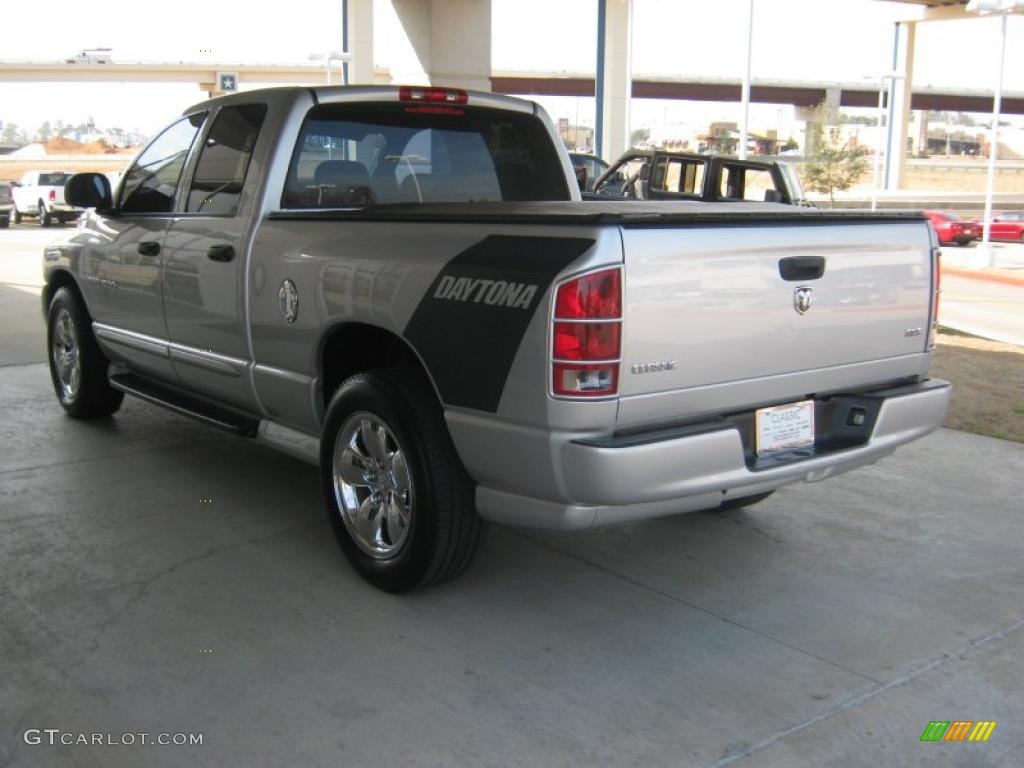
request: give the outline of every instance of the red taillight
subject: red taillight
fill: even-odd
[[[52,201],[56,201],[56,190],[52,188],[49,192],[49,200]]]
[[[575,278],[559,286],[556,292],[552,344],[552,391],[557,395],[588,397],[613,395],[617,392],[621,349],[622,290],[620,268],[613,268]]]
[[[466,104],[468,100],[468,95],[466,91],[459,89],[430,87],[402,86],[399,89],[399,97],[400,101],[452,104]]]
[[[620,355],[620,323],[573,323],[557,322],[555,325],[553,358],[563,360],[599,360],[618,359]]]
[[[561,285],[557,292],[555,315],[556,319],[600,319],[621,317],[621,273],[619,269],[612,269],[584,276]]]

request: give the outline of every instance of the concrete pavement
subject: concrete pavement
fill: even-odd
[[[474,567],[456,584],[401,598],[365,586],[345,565],[326,523],[314,468],[131,399],[113,419],[84,424],[64,417],[54,399],[45,365],[38,303],[27,268],[17,287],[0,286],[0,719],[0,766],[352,765],[423,766],[1018,766],[1024,753],[1024,675],[1023,446],[944,430],[874,466],[819,484],[787,488],[748,512],[700,513],[584,534],[551,534],[494,527]],[[71,733],[202,733],[198,746],[68,746],[24,743],[27,728]],[[992,719],[999,723],[987,744],[920,743],[921,732],[935,719]]]
[[[45,335],[40,298],[42,283],[42,254],[45,244],[61,237],[72,227],[57,227],[50,229],[11,224],[8,229],[0,230],[0,366],[14,363],[41,362],[46,360]]]
[[[500,766],[1018,765],[1024,742],[1021,659],[1024,625],[1021,499],[1024,446],[944,430],[877,466],[819,484],[789,488],[748,512],[696,514],[584,534],[542,534],[494,527],[474,567],[454,585],[402,598],[375,592],[348,570],[329,533],[312,467],[132,400],[111,420],[85,424],[65,418],[56,407],[43,364],[0,368],[0,569],[0,723],[0,766],[291,765]],[[25,745],[24,731],[54,727],[70,733],[203,733],[202,747]],[[920,734],[935,719],[996,719],[999,724],[988,744],[920,744]]]

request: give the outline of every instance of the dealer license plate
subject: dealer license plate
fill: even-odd
[[[755,426],[755,444],[756,454],[760,456],[803,448],[814,444],[814,400],[809,400],[789,404],[760,409],[756,411]]]

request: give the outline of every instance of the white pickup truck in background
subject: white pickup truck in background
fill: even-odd
[[[64,184],[73,174],[63,171],[31,171],[24,174],[20,183],[13,188],[13,207],[10,216],[14,223],[20,223],[24,216],[37,217],[41,226],[47,227],[56,221],[62,223],[76,219],[84,209],[65,204]]]

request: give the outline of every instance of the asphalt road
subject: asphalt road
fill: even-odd
[[[964,332],[1008,343],[1024,346],[1024,284],[1018,285],[958,276],[946,272],[943,276],[940,322],[944,325]],[[993,243],[998,266],[1008,275],[1024,280],[1024,244],[1006,243]],[[943,263],[954,266],[971,255],[978,246],[966,248],[943,247]]]
[[[1008,285],[982,280],[945,275],[943,279],[943,290],[939,316],[941,324],[968,333],[1012,344],[1024,346],[1024,285]]]
[[[0,618],[0,766],[178,766],[182,765],[325,766],[772,766],[1020,766],[1024,760],[1024,515],[1024,446],[942,429],[881,463],[819,484],[789,487],[749,511],[698,513],[600,531],[558,535],[494,527],[470,572],[454,584],[401,598],[374,591],[348,570],[328,531],[314,468],[132,399],[113,419],[89,423],[67,419],[56,405],[44,363],[42,349],[19,336],[42,325],[28,270],[21,288],[0,285]],[[202,733],[197,746],[26,745],[25,730],[47,728],[70,734]],[[932,720],[996,720],[998,724],[987,743],[920,743],[921,734]]]

